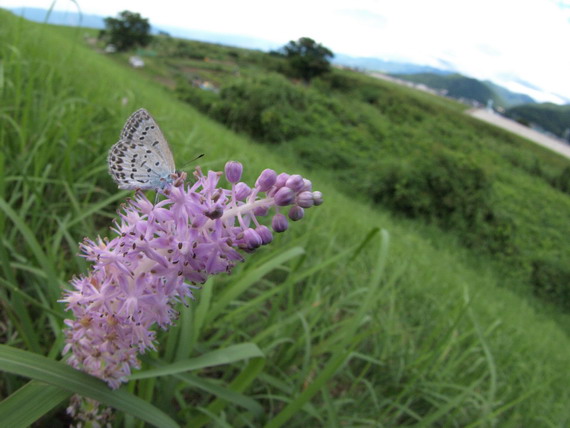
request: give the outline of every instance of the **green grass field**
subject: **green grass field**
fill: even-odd
[[[0,301],[2,305],[0,359],[0,419],[5,426],[65,426],[71,422],[64,412],[71,394],[78,393],[115,408],[113,426],[223,426],[240,427],[361,426],[556,427],[570,424],[568,359],[570,347],[568,314],[554,300],[535,297],[528,278],[533,262],[543,256],[566,261],[570,197],[552,184],[569,162],[531,144],[462,116],[458,106],[375,81],[381,93],[389,93],[395,103],[379,125],[394,144],[386,159],[394,159],[418,142],[420,158],[430,152],[426,133],[451,136],[441,156],[474,158],[484,170],[492,169],[492,192],[487,200],[497,218],[509,217],[517,231],[509,241],[519,252],[498,256],[477,242],[487,240],[482,231],[465,246],[466,230],[456,218],[448,228],[442,221],[404,215],[398,207],[371,199],[349,178],[359,167],[332,172],[326,166],[299,161],[291,147],[264,143],[236,133],[199,112],[149,76],[86,47],[83,30],[30,24],[0,9]],[[229,276],[212,276],[188,307],[180,305],[177,327],[158,334],[158,350],[142,357],[143,366],[121,390],[111,392],[106,385],[66,366],[62,361],[64,306],[58,302],[69,280],[89,267],[78,255],[78,242],[86,237],[107,236],[118,207],[133,192],[119,191],[107,173],[106,156],[128,116],[141,106],[153,113],[169,141],[179,166],[203,152],[207,156],[198,162],[203,169],[221,170],[230,158],[244,163],[246,181],[252,182],[264,168],[303,174],[323,193],[326,201],[266,248],[252,255]],[[335,146],[321,146],[315,133],[309,135],[312,146],[334,154]],[[374,117],[368,107],[356,107],[363,117]],[[365,160],[367,151],[354,155]],[[371,127],[364,135],[376,135]]]

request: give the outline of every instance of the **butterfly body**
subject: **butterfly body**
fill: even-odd
[[[108,158],[109,172],[120,189],[130,189],[155,190],[162,189],[173,182],[173,177],[176,172],[172,152],[157,123],[145,109],[139,109],[129,117],[121,133],[120,139],[109,151]]]

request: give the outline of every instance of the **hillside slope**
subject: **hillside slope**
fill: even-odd
[[[540,104],[529,104],[521,105],[510,108],[506,111],[506,115],[513,119],[526,124],[536,126],[570,142],[570,105],[561,106],[550,103],[542,103]]]
[[[207,283],[187,309],[181,304],[179,326],[167,333],[160,332],[158,350],[144,359],[143,371],[245,342],[258,346],[265,356],[256,373],[246,361],[133,381],[127,388],[160,408],[182,425],[199,426],[210,421],[239,426],[329,426],[426,425],[459,426],[476,425],[533,426],[564,425],[570,420],[567,361],[570,341],[561,327],[568,320],[555,309],[514,291],[487,258],[465,248],[454,233],[373,204],[356,181],[341,183],[359,169],[326,171],[326,162],[301,162],[285,148],[261,143],[233,132],[194,109],[150,78],[86,48],[82,32],[31,24],[0,10],[0,44],[3,78],[0,87],[0,197],[1,261],[2,343],[59,360],[62,346],[62,306],[57,300],[70,277],[86,270],[85,260],[73,256],[82,237],[109,236],[108,228],[118,206],[130,192],[119,192],[107,174],[106,155],[130,113],[143,106],[154,114],[172,147],[179,165],[205,151],[202,169],[222,170],[228,158],[244,162],[246,179],[251,182],[264,167],[306,175],[325,196],[325,204],[310,213],[287,234],[276,237],[273,247],[253,256],[233,275]],[[525,210],[515,221],[536,226],[540,220],[564,234],[552,209],[567,219],[563,193],[524,169],[531,162],[563,168],[541,151],[527,156],[506,149],[524,143],[465,119],[466,129],[451,126],[460,117],[425,98],[411,98],[394,88],[381,86],[375,94],[399,103],[383,105],[383,147],[389,161],[412,150],[421,141],[415,161],[430,152],[425,132],[449,135],[446,144],[466,149],[468,156],[478,151],[506,168],[497,184],[505,209],[514,211],[540,200],[542,208]],[[390,247],[383,271],[377,240],[362,242],[378,226],[390,231]],[[6,398],[27,381],[9,373],[2,367],[1,395]],[[65,401],[61,401],[56,412],[47,414],[40,424],[51,426],[69,422],[64,415]],[[350,146],[331,139],[331,145],[311,146],[335,156]],[[543,236],[545,248],[556,247],[556,237],[539,229],[530,237]],[[301,257],[271,265],[297,246],[305,251]],[[422,116],[421,111],[435,112],[439,128]],[[250,375],[251,383],[232,382],[242,373]],[[372,309],[359,319],[359,311],[369,299]],[[356,319],[356,333],[347,338],[343,334]],[[376,114],[375,97],[363,116]],[[495,135],[507,141],[495,153]],[[357,154],[359,161],[366,159],[375,147]],[[377,277],[381,278],[379,291],[370,297]],[[118,413],[117,426],[131,422]],[[537,245],[524,234],[522,245]],[[397,128],[391,121],[399,120],[408,126]],[[243,292],[233,294],[237,283]]]

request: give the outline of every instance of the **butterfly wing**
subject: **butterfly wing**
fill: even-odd
[[[157,123],[145,109],[140,109],[129,117],[121,133],[120,139],[109,151],[108,158],[109,172],[120,189],[159,189],[172,182],[171,175],[175,173],[175,166],[172,152]]]

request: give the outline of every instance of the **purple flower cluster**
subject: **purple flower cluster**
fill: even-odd
[[[299,175],[277,174],[268,168],[262,172],[253,188],[241,181],[242,165],[237,162],[227,162],[225,169],[226,178],[231,184],[231,190],[218,187],[221,173],[209,171],[205,176],[198,167],[194,175],[197,181],[192,184],[185,184],[186,175],[182,173],[173,179],[173,185],[163,190],[165,199],[155,204],[151,203],[142,192],[137,192],[134,199],[123,205],[119,220],[112,229],[117,236],[112,239],[85,240],[81,245],[84,256],[94,264],[88,275],[71,280],[72,289],[67,291],[63,300],[76,318],[65,320],[66,345],[62,353],[69,354],[68,363],[74,367],[105,380],[111,388],[117,388],[127,380],[132,368],[139,368],[138,354],[155,347],[155,333],[152,329],[156,324],[165,330],[177,316],[173,304],[193,297],[192,290],[205,282],[209,275],[225,272],[229,273],[235,264],[244,260],[238,249],[249,253],[273,240],[271,229],[259,223],[258,218],[275,209],[271,224],[273,232],[284,232],[288,227],[287,217],[278,211],[288,207],[288,218],[294,221],[301,219],[305,209],[323,202],[321,193],[312,191],[312,183]]]

